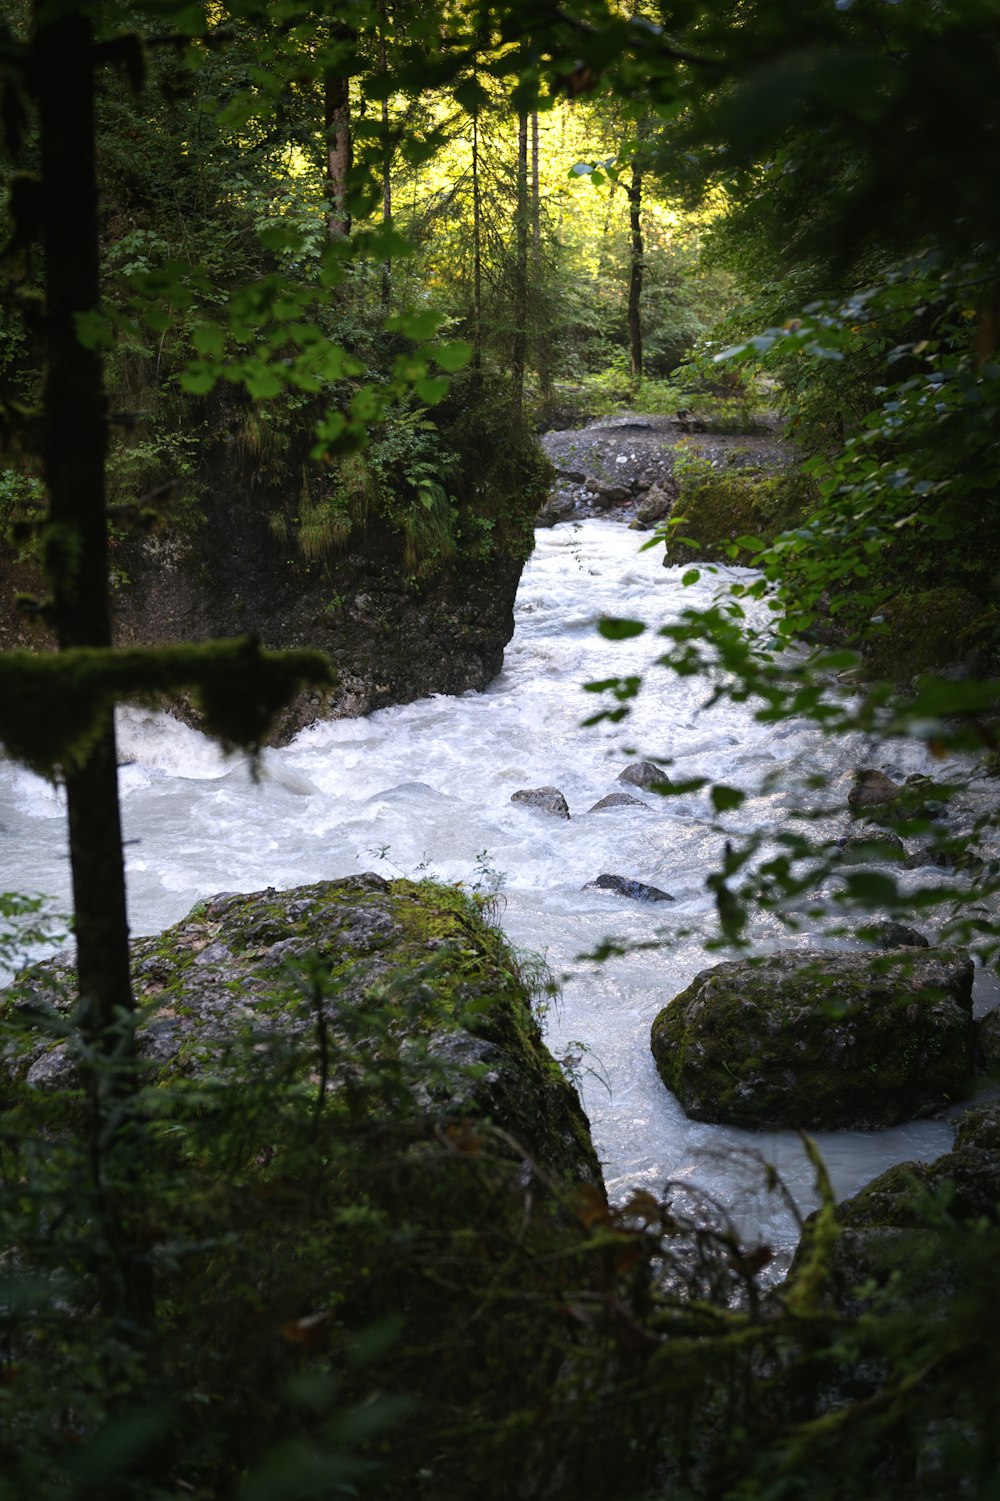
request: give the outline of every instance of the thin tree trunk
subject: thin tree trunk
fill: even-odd
[[[473,306],[472,313],[473,355],[472,366],[475,371],[480,371],[482,363],[482,213],[479,152],[479,112],[477,107],[472,117],[472,159],[471,163],[473,222]]]
[[[543,285],[541,226],[539,123],[537,110],[531,113],[531,215],[532,227],[533,271],[535,286],[540,289]],[[550,354],[545,316],[540,321],[537,343],[537,364],[540,395],[544,406],[548,408],[551,396]]]
[[[541,250],[540,186],[539,167],[539,124],[537,111],[533,111],[530,118],[531,130],[531,210],[532,238],[536,269],[540,262]]]
[[[515,413],[519,416],[522,408],[526,359],[529,221],[528,188],[528,115],[521,111],[518,120],[518,135],[516,187],[514,316],[514,330],[512,360],[513,392]]]
[[[381,102],[381,121],[383,133],[382,184],[382,214],[383,226],[388,229],[392,216],[391,159],[388,136],[389,120],[388,100],[384,97]],[[378,8],[379,26],[379,64],[381,75],[385,76],[387,72],[386,31],[387,13],[385,0],[381,0]],[[380,289],[380,300],[383,310],[388,310],[391,299],[392,265],[391,259],[387,257],[382,266]]]
[[[350,178],[353,161],[353,147],[350,102],[350,81],[348,76],[331,71],[326,73],[324,80],[324,114],[327,172],[327,215],[328,235],[331,240],[346,238],[350,235],[352,221],[348,205]]]
[[[630,257],[627,320],[629,339],[631,374],[636,379],[641,379],[643,371],[641,304],[644,266],[644,252],[641,220],[643,175],[640,157],[636,156],[633,161],[630,185],[628,191],[630,227]]]

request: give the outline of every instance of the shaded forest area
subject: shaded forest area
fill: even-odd
[[[662,541],[758,564],[721,604],[662,632],[667,671],[729,670],[725,693],[758,698],[767,719],[809,713],[829,727],[919,737],[939,757],[969,751],[996,770],[999,201],[995,183],[1000,25],[993,0],[851,0],[616,8],[605,5],[323,5],[8,3],[0,27],[4,167],[0,512],[20,608],[0,656],[0,736],[8,752],[66,784],[77,961],[58,998],[31,972],[5,1015],[2,1198],[5,1219],[0,1497],[320,1496],[927,1497],[997,1495],[996,1118],[965,1132],[973,1166],[904,1183],[895,1261],[854,1260],[817,1157],[821,1207],[783,1289],[762,1286],[763,1261],[721,1229],[644,1194],[609,1209],[572,1107],[539,1049],[539,989],[498,940],[489,904],[399,882],[351,889],[331,931],[350,932],[351,962],[318,940],[281,995],[303,1023],[288,1036],[247,1033],[163,1079],[141,1049],[126,914],[112,707],[123,698],[195,699],[208,732],[252,752],[301,686],[330,691],[327,639],[298,618],[285,633],[231,612],[196,643],[193,628],[114,637],[146,548],[219,562],[242,548],[241,496],[294,591],[313,590],[333,641],[377,566],[404,598],[432,603],[443,579],[460,637],[463,581],[501,579],[512,594],[548,477],[534,431],[618,404],[737,424],[776,403],[801,450],[805,480],[791,514],[750,499],[750,523],[686,541],[683,512],[663,523]],[[790,831],[768,864],[733,846],[710,877],[724,940],[741,943],[747,909],[807,900],[824,870],[809,839]],[[957,861],[986,838],[975,896],[942,882],[943,934],[995,962],[990,818],[946,852],[922,787],[898,816]],[[297,906],[202,913],[207,945],[225,923],[255,963],[321,898],[307,891]],[[482,1043],[516,1054],[531,1089],[482,1101]],[[904,883],[859,873],[849,887],[856,909],[909,914]],[[76,1071],[55,1090],[26,1083],[41,1037],[72,1046]],[[364,969],[390,927],[416,947],[407,977]],[[32,941],[35,903],[6,894],[4,950]],[[178,938],[140,959],[169,1003]],[[642,687],[632,678],[602,685],[614,717]],[[743,606],[769,600],[771,629],[748,630]],[[515,1139],[527,1097],[537,1130],[528,1150]],[[438,1056],[458,1019],[460,1068]],[[609,621],[608,636],[642,634],[644,621]]]

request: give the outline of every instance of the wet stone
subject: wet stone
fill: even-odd
[[[584,890],[595,889],[607,890],[632,900],[651,902],[674,901],[674,897],[658,888],[629,877],[605,873],[585,885]]]
[[[640,807],[647,811],[652,811],[647,803],[640,799],[629,794],[620,792],[608,794],[586,810],[590,813],[611,808],[628,807]]]
[[[570,813],[566,799],[559,789],[549,786],[545,786],[538,788],[517,790],[511,796],[510,802],[526,806],[553,816],[569,819]]]

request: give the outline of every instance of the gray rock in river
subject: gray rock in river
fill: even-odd
[[[854,784],[848,794],[848,805],[852,812],[856,814],[875,807],[883,806],[896,801],[903,792],[903,786],[894,782],[881,771],[871,768],[861,768],[854,772]]]
[[[674,897],[660,889],[631,878],[613,874],[602,874],[592,882],[587,883],[582,890],[597,888],[610,891],[633,900],[650,902],[675,901]]]
[[[674,500],[674,495],[658,483],[654,483],[647,491],[643,500],[639,506],[636,519],[641,524],[650,525],[666,517],[670,513]]]
[[[659,1013],[652,1026],[651,1047],[661,1076],[691,1118],[751,1128],[876,1128],[926,1115],[964,1096],[973,1073],[972,960],[961,950],[941,948],[924,950],[900,949],[882,953],[783,952],[760,959],[731,961],[699,973],[690,986]]]
[[[545,786],[538,788],[517,790],[509,798],[512,803],[524,805],[553,816],[569,819],[570,813],[565,797],[558,789],[550,786]]]
[[[976,1048],[977,1064],[982,1071],[991,1075],[1000,1076],[1000,1009],[994,1009],[980,1018],[977,1023]]]
[[[658,766],[648,761],[632,762],[620,772],[617,778],[619,782],[652,790],[671,786],[668,775]]]
[[[931,946],[927,936],[911,926],[890,920],[878,925],[874,937],[875,946],[882,949],[915,948],[927,948]]]
[[[647,811],[651,811],[649,804],[638,798],[626,793],[617,792],[606,795],[588,809],[588,813],[592,813],[606,809],[631,806],[643,808]]]

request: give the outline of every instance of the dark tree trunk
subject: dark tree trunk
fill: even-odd
[[[40,129],[42,234],[44,255],[46,365],[42,457],[49,507],[43,541],[60,649],[111,646],[104,475],[109,425],[100,354],[80,342],[77,317],[97,310],[99,299],[99,241],[94,102],[94,46],[91,20],[80,13],[38,4],[31,62]],[[90,1160],[96,1219],[104,1229],[109,1255],[97,1263],[102,1308],[134,1332],[151,1323],[153,1308],[150,1270],[132,1228],[142,1213],[137,1192],[141,1163],[120,1131],[138,1082],[134,1065],[134,1003],[130,980],[127,915],[113,711],[109,710],[89,751],[65,769],[80,1008],[79,1022],[88,1053],[82,1071],[90,1098]],[[121,1147],[131,1155],[109,1172],[110,1154]]]
[[[350,234],[352,221],[348,206],[351,170],[353,165],[353,148],[350,103],[350,77],[329,71],[324,77],[324,113],[327,172],[327,217],[328,233],[331,240],[345,238]]]
[[[520,413],[523,397],[527,342],[528,260],[529,231],[528,176],[528,115],[523,112],[519,114],[516,183],[514,314],[514,329],[512,359],[512,369],[515,412]]]
[[[107,446],[107,409],[100,354],[78,342],[75,316],[95,310],[99,301],[98,202],[95,156],[93,45],[90,21],[72,12],[38,28],[34,51],[40,124],[46,304],[46,364],[43,466],[50,505],[45,546],[60,648],[111,645],[104,470]],[[82,764],[65,769],[80,991],[88,1004],[87,1033],[97,1043],[133,1006],[128,960],[128,938],[113,716],[109,713],[99,741]]]
[[[635,379],[641,378],[643,371],[641,304],[644,266],[644,252],[641,221],[642,199],[642,169],[640,160],[637,156],[633,161],[630,185],[628,190],[630,226],[630,257],[627,320],[629,338],[631,373]]]

